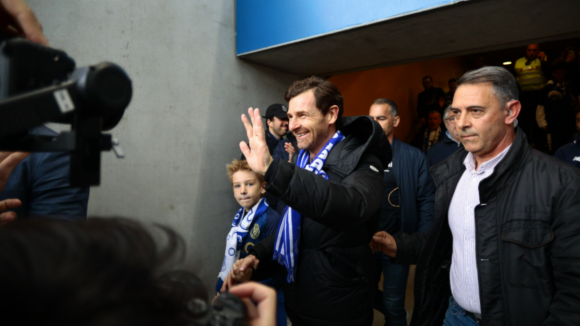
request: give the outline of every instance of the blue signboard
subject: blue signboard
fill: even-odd
[[[460,2],[465,0],[236,0],[236,30],[237,54],[239,55],[305,39],[378,22],[393,18]]]

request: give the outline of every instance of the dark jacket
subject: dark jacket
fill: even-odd
[[[533,149],[529,146],[523,132],[519,131],[505,158],[497,165],[492,175],[481,182],[479,188],[481,204],[475,207],[476,253],[481,309],[483,317],[482,325],[527,325],[580,325],[580,224],[580,170]],[[415,286],[415,307],[411,325],[441,325],[451,296],[449,269],[451,261],[453,240],[448,221],[448,209],[458,183],[465,169],[463,162],[468,153],[463,149],[430,170],[437,187],[434,226],[429,233],[396,236],[397,248],[396,262],[417,263]]]
[[[554,157],[555,157],[565,162],[573,165],[580,168],[580,134],[577,134],[574,139],[574,141],[561,147],[555,152]]]
[[[428,170],[428,166],[425,157],[421,151],[395,138],[394,137],[392,146],[393,158],[393,168],[396,182],[399,187],[401,202],[401,230],[409,234],[417,232],[425,232],[431,229],[433,221],[434,198],[435,188],[434,184]]]
[[[40,217],[53,217],[71,220],[86,220],[89,195],[89,188],[81,188],[71,187],[69,179],[70,161],[70,154],[63,152],[34,152],[17,165],[11,174],[4,189],[0,195],[0,200],[12,198],[21,200],[22,206],[12,209],[21,219],[29,216]],[[35,135],[56,136],[56,132],[44,126],[38,126],[30,132]]]
[[[430,168],[431,167],[445,160],[460,148],[464,147],[460,144],[459,144],[453,140],[448,136],[446,131],[445,137],[439,142],[432,146],[427,155],[427,160]]]
[[[296,275],[296,282],[283,282],[287,313],[293,323],[298,325],[335,326],[371,325],[373,318],[372,306],[376,284],[373,278],[373,256],[369,246],[372,236],[378,228],[379,210],[382,194],[382,170],[391,159],[390,145],[380,125],[367,116],[355,117],[344,117],[341,129],[346,138],[332,149],[323,167],[328,176],[328,180],[282,160],[274,161],[265,175],[267,191],[274,194],[303,215]],[[255,246],[252,252],[261,262],[253,277],[259,279],[277,273],[286,281],[287,271],[285,267],[272,260],[275,240],[274,234]]]
[[[272,156],[274,160],[281,159],[287,161],[289,161],[289,155],[287,151],[285,149],[285,144],[289,142],[292,143],[293,146],[296,151],[297,156],[300,150],[298,147],[297,142],[297,141],[294,135],[290,132],[289,131],[286,138],[280,141],[279,141],[272,154]]]

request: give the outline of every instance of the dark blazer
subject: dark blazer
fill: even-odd
[[[432,227],[433,219],[434,199],[435,187],[428,170],[428,165],[425,156],[420,150],[394,138],[392,145],[393,157],[393,168],[396,181],[399,187],[401,202],[401,231],[411,234],[417,232],[425,232]]]

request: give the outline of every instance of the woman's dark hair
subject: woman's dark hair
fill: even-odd
[[[154,236],[139,223],[131,220],[118,218],[109,219],[93,218],[83,222],[38,219],[16,221],[0,228],[0,306],[2,325],[98,325],[119,326],[168,325],[172,318],[167,310],[161,309],[163,293],[155,283],[159,271],[173,259],[182,259],[184,251],[183,240],[171,228],[155,225],[156,232],[163,236],[164,245],[160,245]]]
[[[343,96],[335,85],[331,82],[322,78],[314,76],[312,76],[305,79],[293,82],[287,90],[285,94],[285,100],[289,102],[293,98],[309,90],[313,90],[317,107],[324,116],[329,112],[330,107],[337,105],[339,109],[336,124],[339,127],[343,113]]]

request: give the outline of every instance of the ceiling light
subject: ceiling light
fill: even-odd
[[[503,62],[503,65],[510,65],[513,63],[510,61],[505,61],[507,62]]]

